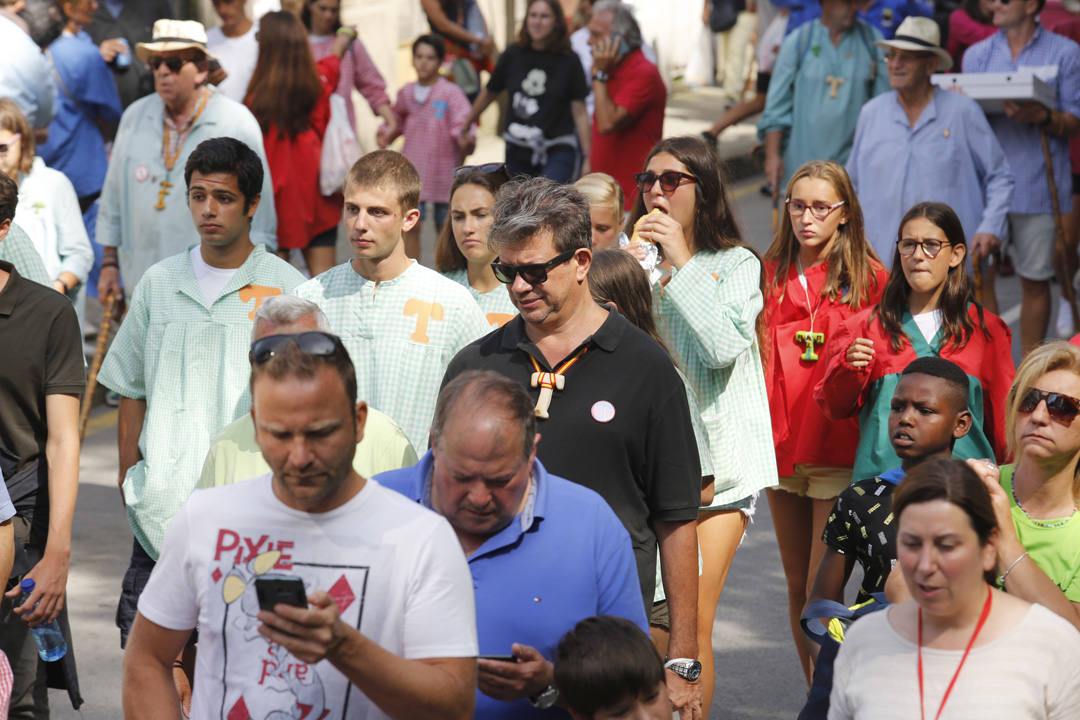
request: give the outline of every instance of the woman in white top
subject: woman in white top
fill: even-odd
[[[897,561],[912,598],[860,619],[850,629],[835,662],[828,720],[940,718],[945,719],[1071,720],[1080,717],[1080,634],[1070,623],[1050,611],[993,588],[1000,534],[988,490],[975,472],[960,460],[936,459],[922,464],[901,483],[894,496],[893,509],[897,524]]]
[[[14,220],[32,240],[57,291],[67,294],[74,300],[81,322],[85,300],[84,284],[94,261],[94,256],[84,224],[78,198],[72,184],[63,173],[47,167],[41,157],[36,157],[33,136],[28,121],[15,103],[8,99],[0,99],[0,144],[6,151],[0,154],[0,168],[19,185],[19,198]]]
[[[500,327],[519,313],[512,302],[506,285],[497,280],[490,265],[497,255],[487,240],[494,221],[495,195],[501,185],[510,180],[504,163],[492,163],[486,165],[461,167],[456,170],[450,194],[450,220],[444,224],[436,241],[435,256],[436,270],[467,288],[479,305],[490,325]]]

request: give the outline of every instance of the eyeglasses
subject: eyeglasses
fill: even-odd
[[[577,249],[573,249],[562,253],[544,263],[514,265],[503,263],[497,260],[492,262],[491,266],[497,280],[505,284],[510,284],[514,282],[516,276],[520,275],[527,283],[534,286],[546,282],[550,269],[569,260],[576,253]]]
[[[16,133],[5,143],[0,143],[0,156],[5,156],[9,150],[15,143],[19,141],[21,137],[21,133]]]
[[[454,177],[456,178],[473,171],[488,174],[492,174],[500,171],[509,177],[509,174],[505,163],[501,162],[489,163],[477,165],[466,165],[458,167],[454,171]]]
[[[1080,412],[1080,400],[1060,393],[1042,391],[1036,388],[1030,388],[1023,397],[1018,407],[1018,411],[1024,413],[1032,413],[1044,399],[1048,413],[1052,419],[1066,425],[1070,424]]]
[[[300,350],[308,354],[320,357],[331,357],[338,353],[344,353],[344,348],[340,339],[335,335],[319,331],[309,331],[296,334],[277,334],[264,337],[252,343],[249,353],[249,361],[255,365],[260,365],[268,361],[286,344],[290,342],[295,342]]]
[[[156,72],[161,64],[165,64],[169,71],[173,74],[179,73],[183,66],[189,62],[195,62],[194,58],[179,56],[162,56],[158,55],[149,57],[148,63],[152,70]]]
[[[812,216],[819,220],[827,218],[829,214],[836,209],[845,204],[845,201],[840,201],[834,204],[829,204],[818,202],[808,204],[802,201],[789,198],[784,201],[788,207],[789,214],[795,217],[801,217],[809,207]]]
[[[662,192],[669,193],[674,192],[680,185],[696,183],[698,179],[692,175],[672,170],[657,174],[651,171],[647,171],[635,174],[634,180],[642,194],[647,193],[659,179]]]
[[[899,254],[903,257],[909,257],[914,255],[916,248],[921,247],[924,254],[927,258],[932,259],[936,257],[944,247],[951,244],[950,242],[933,239],[924,240],[920,241],[908,238],[898,241],[897,246]]]

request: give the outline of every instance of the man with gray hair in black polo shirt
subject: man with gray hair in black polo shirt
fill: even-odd
[[[28,600],[21,602],[17,583],[0,601],[0,649],[9,657],[14,678],[9,711],[11,718],[49,717],[44,673],[29,626],[58,619],[69,643],[68,653],[59,662],[75,708],[81,703],[75,679],[75,669],[65,610],[65,593],[71,549],[71,529],[78,488],[79,453],[78,416],[80,399],[85,387],[81,335],[72,302],[53,289],[22,278],[11,263],[0,260],[0,346],[10,350],[0,354],[0,468],[17,513],[14,520],[16,557],[11,577],[17,580],[32,578],[36,585]],[[0,241],[8,231],[18,198],[14,181],[0,173]]]
[[[542,438],[537,456],[549,471],[590,488],[605,498],[631,535],[645,608],[650,610],[654,593],[656,548],[659,543],[663,582],[670,609],[670,639],[666,677],[672,701],[684,719],[701,718],[700,666],[696,636],[697,576],[696,519],[700,496],[701,471],[684,386],[666,352],[651,338],[612,309],[594,303],[587,283],[592,256],[589,204],[576,189],[542,178],[528,178],[503,185],[496,202],[490,239],[499,256],[493,266],[498,279],[507,284],[513,303],[521,313],[506,325],[461,350],[448,367],[443,385],[467,369],[492,369],[523,384],[533,395]]]

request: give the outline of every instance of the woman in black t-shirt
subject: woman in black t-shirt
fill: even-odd
[[[470,127],[493,100],[505,89],[510,95],[507,129],[503,136],[506,143],[506,164],[512,175],[544,176],[561,183],[571,182],[578,175],[578,150],[588,160],[590,140],[590,127],[584,100],[589,91],[580,62],[570,48],[566,23],[557,0],[531,0],[516,43],[508,48],[500,57],[488,83],[473,105],[466,127]]]

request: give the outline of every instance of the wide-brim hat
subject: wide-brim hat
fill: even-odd
[[[929,18],[917,16],[909,16],[903,20],[892,39],[874,42],[879,47],[918,52],[931,52],[940,59],[938,70],[942,72],[948,71],[953,65],[953,59],[940,45],[940,29],[936,22]]]
[[[159,19],[153,25],[152,38],[150,42],[138,43],[135,49],[136,55],[142,62],[148,62],[150,54],[155,54],[190,49],[197,49],[203,52],[208,59],[215,59],[213,55],[207,51],[207,36],[203,24],[197,21],[168,19]]]

